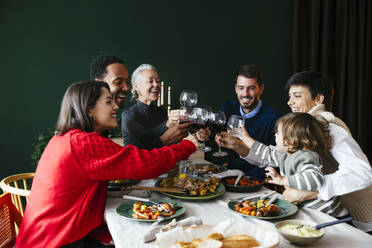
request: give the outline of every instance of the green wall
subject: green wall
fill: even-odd
[[[0,177],[33,170],[30,161],[31,145],[37,134],[54,125],[58,115],[60,102],[66,88],[73,82],[88,78],[88,67],[91,60],[99,54],[115,54],[121,56],[125,61],[129,71],[133,71],[140,63],[150,63],[156,66],[162,79],[172,85],[173,108],[178,107],[178,95],[184,89],[192,89],[198,91],[201,104],[208,104],[217,109],[224,101],[234,98],[232,70],[243,63],[256,63],[263,69],[265,82],[264,101],[277,107],[283,112],[288,112],[285,103],[287,98],[283,86],[291,71],[291,0],[229,1],[57,1],[1,0],[0,5],[0,40],[1,134],[1,164]]]

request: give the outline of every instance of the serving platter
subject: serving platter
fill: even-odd
[[[282,199],[278,199],[272,203],[275,204],[280,208],[280,212],[279,215],[275,216],[263,217],[265,216],[253,216],[244,214],[239,212],[235,210],[235,204],[238,202],[243,200],[243,197],[232,200],[228,200],[227,206],[230,210],[243,216],[249,218],[256,219],[269,220],[273,220],[285,218],[293,215],[297,213],[299,208],[295,205],[289,202]],[[251,199],[254,200],[256,199]]]
[[[133,204],[137,202],[138,201],[133,200],[129,200],[120,205],[116,210],[117,214],[118,214],[123,217],[130,220],[142,222],[155,222],[158,220],[148,219],[137,219],[132,217],[133,213]],[[186,208],[182,203],[163,198],[159,199],[156,199],[157,202],[166,203],[170,203],[175,205],[175,209],[176,209],[174,214],[170,216],[165,216],[164,220],[168,220],[173,219],[182,215],[186,212]],[[143,202],[141,203],[147,206],[151,206],[154,204],[150,202]]]
[[[214,193],[207,193],[207,194],[203,196],[197,195],[193,195],[186,193],[179,194],[175,193],[163,192],[159,192],[170,197],[187,201],[203,201],[211,199],[218,197],[224,193],[225,192],[225,188],[223,184],[221,183],[219,183]],[[156,181],[155,186],[156,187],[161,187],[161,179],[160,179]]]

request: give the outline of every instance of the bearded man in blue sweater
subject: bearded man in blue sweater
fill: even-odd
[[[264,88],[262,73],[256,65],[242,65],[236,72],[234,76],[235,86],[235,91],[237,96],[237,100],[227,102],[222,105],[221,111],[225,112],[227,121],[231,115],[235,115],[242,116],[245,120],[245,128],[252,138],[267,145],[275,145],[275,125],[277,120],[281,115],[279,111],[267,105],[263,104],[261,98]],[[246,175],[256,177],[260,179],[265,179],[265,173],[264,169],[257,167],[240,158],[238,154],[232,150],[228,150],[228,159],[229,169],[238,169],[244,171]]]

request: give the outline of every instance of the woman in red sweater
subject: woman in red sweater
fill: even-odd
[[[71,244],[84,244],[84,239],[93,231],[101,226],[102,222],[108,181],[114,179],[147,179],[154,178],[168,171],[180,160],[185,159],[196,150],[198,142],[193,136],[188,136],[178,144],[151,150],[140,150],[136,147],[131,145],[124,147],[118,145],[100,134],[106,130],[117,127],[116,114],[118,107],[113,100],[107,84],[103,82],[91,81],[82,81],[72,85],[67,89],[61,105],[61,109],[56,128],[56,135],[51,139],[40,160],[34,178],[30,196],[16,242],[16,247],[49,247],[60,247]]]

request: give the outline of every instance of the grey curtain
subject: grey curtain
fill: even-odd
[[[354,137],[367,155],[370,161],[372,157],[372,59],[372,0],[294,0],[293,5],[293,73],[304,70],[313,70],[325,72],[333,81],[335,92],[333,112],[347,123]]]

